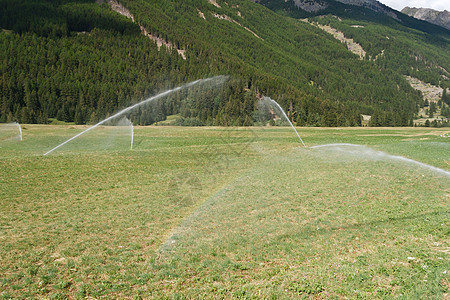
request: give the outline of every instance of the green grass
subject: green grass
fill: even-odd
[[[44,157],[44,153],[86,127],[25,125],[22,142],[12,139],[0,141],[0,295],[5,298],[140,298],[395,298],[446,298],[449,294],[449,207],[450,179],[444,175],[403,163],[316,149],[303,148],[290,128],[218,128],[136,127],[134,151],[129,151],[129,135],[124,131],[106,127],[99,128]],[[350,129],[300,128],[299,132],[308,146],[333,143],[359,144],[394,155],[400,155],[450,171],[450,140],[438,136],[445,131],[431,128]]]
[[[75,125],[75,123],[73,122],[69,122],[61,121],[55,118],[48,118],[48,121],[50,125]]]
[[[155,124],[157,126],[161,126],[174,125],[177,119],[181,117],[179,114],[175,114],[177,115],[170,115],[166,117],[166,120],[160,121]]]

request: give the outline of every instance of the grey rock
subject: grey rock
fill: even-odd
[[[401,12],[417,19],[423,20],[445,28],[450,30],[450,12],[446,10],[440,11],[428,8],[417,8],[405,7]]]
[[[308,0],[293,0],[295,5],[300,8],[308,12],[316,12],[324,9],[328,7],[328,4],[320,1]]]

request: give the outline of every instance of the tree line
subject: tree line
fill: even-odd
[[[422,96],[409,86],[402,76],[387,64],[359,60],[340,43],[318,29],[293,19],[279,16],[259,5],[248,1],[221,2],[222,9],[200,0],[168,1],[125,0],[121,1],[134,15],[137,21],[150,32],[186,50],[187,60],[182,59],[175,51],[162,47],[159,52],[155,43],[141,34],[138,24],[112,11],[106,3],[99,5],[94,1],[44,0],[40,1],[2,0],[6,9],[2,11],[0,41],[0,122],[47,123],[52,119],[79,124],[94,123],[125,107],[165,90],[196,79],[222,74],[229,74],[231,78],[220,91],[203,91],[194,97],[182,99],[170,98],[135,112],[131,116],[134,123],[146,125],[163,120],[169,115],[181,114],[180,124],[242,126],[253,125],[255,105],[260,95],[267,95],[279,102],[288,113],[291,120],[302,126],[357,126],[361,124],[361,114],[374,115],[373,126],[408,126],[418,110]],[[234,23],[214,18],[211,12],[229,15],[264,38],[260,39]],[[206,20],[199,17],[198,10],[204,11]],[[244,17],[236,15],[236,3]]]

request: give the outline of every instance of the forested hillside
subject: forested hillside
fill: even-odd
[[[377,125],[398,126],[409,125],[423,103],[421,95],[410,86],[403,75],[408,75],[444,87],[449,87],[449,34],[442,31],[419,30],[385,16],[377,23],[377,13],[361,14],[358,20],[332,17],[312,18],[315,22],[332,25],[359,42],[367,52],[367,57],[362,59],[348,51],[345,45],[317,27],[296,18],[281,15],[257,3],[247,0],[220,1],[194,0],[178,1],[122,0],[118,1],[134,16],[134,21],[112,10],[109,1],[69,0],[0,0],[0,28],[0,122],[18,121],[22,123],[46,123],[53,119],[80,124],[93,123],[120,109],[163,90],[197,79],[217,75],[231,75],[227,85],[216,98],[200,97],[187,111],[180,102],[162,101],[148,116],[134,117],[133,123],[148,124],[165,119],[166,115],[179,114],[196,124],[213,125],[252,125],[253,108],[258,96],[267,95],[278,101],[298,125],[319,126],[353,126],[361,124],[361,114],[376,116]],[[144,29],[148,34],[174,46],[170,49],[157,43],[142,33]],[[177,53],[176,49],[184,49],[185,58]],[[356,23],[362,27],[353,27]]]
[[[450,83],[448,79],[450,66],[450,31],[438,26],[413,18],[384,6],[387,13],[376,12],[368,8],[343,4],[332,0],[321,0],[329,5],[326,9],[315,12],[307,12],[297,7],[293,1],[275,0],[262,0],[261,3],[280,13],[296,18],[303,18],[307,17],[322,24],[326,24],[343,32],[346,37],[352,38],[362,46],[367,52],[367,59],[373,59],[379,65],[399,72],[404,75],[409,75],[438,86],[450,88]]]

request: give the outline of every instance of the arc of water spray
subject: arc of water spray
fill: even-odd
[[[17,126],[19,131],[19,137],[20,141],[23,141],[23,138],[22,129],[19,123],[16,123]]]
[[[278,108],[281,112],[285,118],[289,123],[290,125],[297,135],[299,139],[303,145],[305,148],[306,146],[299,134],[295,128],[292,123],[289,119],[282,107],[274,100],[269,97],[263,97]]]
[[[199,83],[204,83],[216,79],[224,77],[222,76],[218,76],[205,79],[201,79],[197,80],[176,88],[166,91],[154,96],[133,105],[128,107],[109,117],[88,128],[64,142],[55,147],[44,154],[44,156],[49,154],[68,143],[82,135],[111,120],[132,110],[140,106],[150,102],[168,95],[174,92],[190,87]]]
[[[360,155],[365,155],[371,159],[388,160],[398,161],[401,162],[418,166],[446,176],[446,177],[450,177],[450,172],[446,170],[430,165],[408,158],[402,156],[389,154],[385,152],[381,151],[374,150],[368,147],[360,145],[355,144],[343,143],[338,143],[336,144],[331,144],[319,145],[311,147],[311,149],[318,149],[325,148],[332,149],[352,154],[352,150],[346,150],[345,147],[350,148],[354,148],[357,152],[358,150]]]
[[[131,146],[130,150],[133,150],[134,134],[134,127],[132,122],[130,120],[131,130]]]

